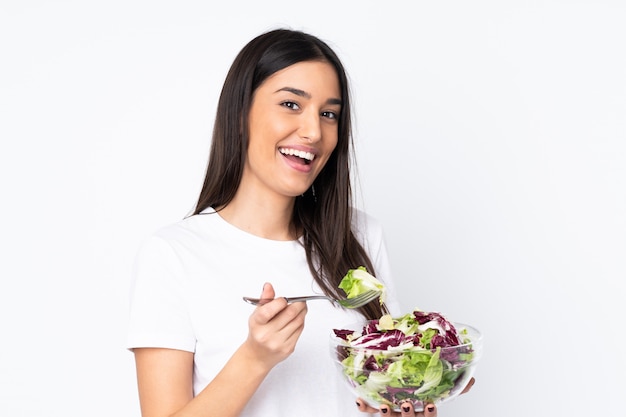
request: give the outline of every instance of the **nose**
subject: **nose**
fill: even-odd
[[[322,131],[320,123],[321,123],[320,116],[317,112],[311,111],[310,112],[306,112],[301,115],[300,126],[298,132],[300,137],[310,142],[318,142],[321,138],[321,131]]]

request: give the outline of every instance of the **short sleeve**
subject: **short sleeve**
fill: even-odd
[[[128,349],[143,347],[156,347],[176,349],[193,352],[195,348],[195,338],[189,314],[184,277],[178,256],[167,240],[155,235],[143,242],[137,254],[133,268],[130,295],[129,322],[127,344]]]

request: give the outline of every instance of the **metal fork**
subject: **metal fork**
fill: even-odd
[[[355,297],[337,300],[324,295],[316,295],[292,297],[283,297],[290,303],[302,301],[317,300],[323,299],[340,305],[346,308],[357,308],[365,305],[379,297],[382,292],[375,290],[369,290]],[[247,297],[243,297],[243,300],[253,305],[265,304],[273,299],[263,299]]]

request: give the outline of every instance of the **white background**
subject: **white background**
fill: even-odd
[[[356,115],[356,139],[360,172],[359,203],[384,224],[403,307],[442,311],[452,319],[473,324],[485,333],[485,352],[472,393],[439,408],[441,417],[479,415],[483,417],[623,415],[621,398],[626,389],[623,337],[626,255],[626,7],[622,1],[319,1],[315,2],[243,1],[0,1],[0,237],[2,244],[0,272],[0,416],[139,416],[132,354],[125,350],[127,295],[131,264],[140,240],[158,227],[179,220],[191,210],[202,182],[217,97],[231,60],[248,40],[268,29],[283,26],[309,31],[328,41],[344,61],[352,81]]]

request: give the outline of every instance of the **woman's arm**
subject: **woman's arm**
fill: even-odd
[[[140,403],[142,416],[146,417],[169,416],[182,409],[193,397],[192,381],[193,365],[193,353],[179,350],[159,348],[134,348],[134,352]]]
[[[278,298],[255,309],[249,320],[249,334],[247,340],[241,345],[222,369],[203,391],[194,398],[192,389],[193,371],[193,353],[171,349],[151,348],[134,348],[142,417],[206,417],[234,417],[239,416],[244,407],[272,368],[291,354],[303,329],[306,312],[306,303],[296,303],[288,305],[284,298]],[[274,292],[270,285],[266,285],[261,298],[274,298]]]
[[[221,371],[199,395],[193,398],[192,376],[193,370],[193,353],[170,349],[140,348],[135,350],[135,356],[142,417],[197,416],[238,416],[250,398],[266,376],[268,371],[255,360],[253,355],[247,353],[247,345],[243,344],[235,353]]]

